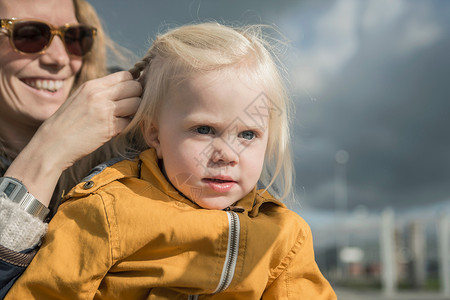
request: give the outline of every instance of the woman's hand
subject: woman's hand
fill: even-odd
[[[46,143],[51,142],[52,147],[47,150],[59,155],[59,166],[64,169],[70,166],[77,160],[92,152],[118,134],[130,123],[130,118],[136,111],[139,105],[142,88],[140,84],[133,80],[129,72],[124,71],[112,74],[105,77],[84,83],[58,110],[55,114],[45,121],[38,131],[37,135],[44,133]]]
[[[92,152],[121,132],[130,122],[130,118],[136,111],[139,105],[142,89],[141,84],[134,80],[129,72],[123,71],[87,82],[80,86],[54,114],[42,124],[27,146],[20,153],[4,175],[20,179],[32,194],[44,204],[48,205],[55,186],[62,172],[76,161]]]

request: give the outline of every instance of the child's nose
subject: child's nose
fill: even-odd
[[[227,142],[220,138],[219,138],[213,143],[214,147],[214,151],[212,155],[212,161],[217,164],[223,164],[233,166],[237,164],[239,160],[239,156],[237,152],[232,148],[232,145],[229,145]]]

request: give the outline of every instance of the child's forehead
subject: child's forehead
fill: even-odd
[[[215,98],[221,96],[241,95],[243,94],[250,95],[248,94],[256,95],[260,93],[265,92],[264,87],[261,83],[244,72],[225,69],[227,70],[221,70],[206,72],[197,72],[187,77],[179,83],[175,91],[182,96],[192,95],[192,94]],[[233,97],[228,100],[233,100]]]
[[[207,119],[211,121],[230,122],[238,118],[255,127],[266,127],[268,118],[271,111],[271,104],[261,84],[253,82],[251,79],[243,77],[233,76],[233,73],[225,73],[220,72],[215,72],[205,73],[194,76],[180,84],[172,93],[165,103],[165,113],[170,113],[178,118],[189,119]]]

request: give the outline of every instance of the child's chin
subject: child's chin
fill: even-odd
[[[222,210],[230,206],[231,205],[229,201],[225,200],[215,199],[196,199],[198,200],[194,201],[196,204],[205,209],[216,210]],[[232,203],[236,202],[234,201],[235,202],[231,202]]]

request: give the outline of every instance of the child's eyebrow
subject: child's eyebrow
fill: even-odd
[[[199,113],[190,113],[184,117],[184,123],[186,127],[190,127],[198,125],[205,125],[210,126],[217,129],[223,130],[229,127],[236,128],[240,130],[247,130],[262,131],[267,130],[268,124],[264,124],[264,126],[260,126],[263,124],[259,124],[258,121],[253,118],[248,118],[240,116],[236,116],[235,118],[231,118],[227,120],[221,120],[217,118],[214,114],[201,112]]]
[[[223,123],[221,122],[216,121],[218,120],[210,116],[206,117],[208,116],[194,115],[185,118],[185,122],[188,123],[196,124],[215,125],[220,125]]]
[[[214,125],[219,126],[223,124],[214,114],[208,113],[191,113],[187,115],[184,118],[185,123],[200,124],[202,124],[214,126]]]

